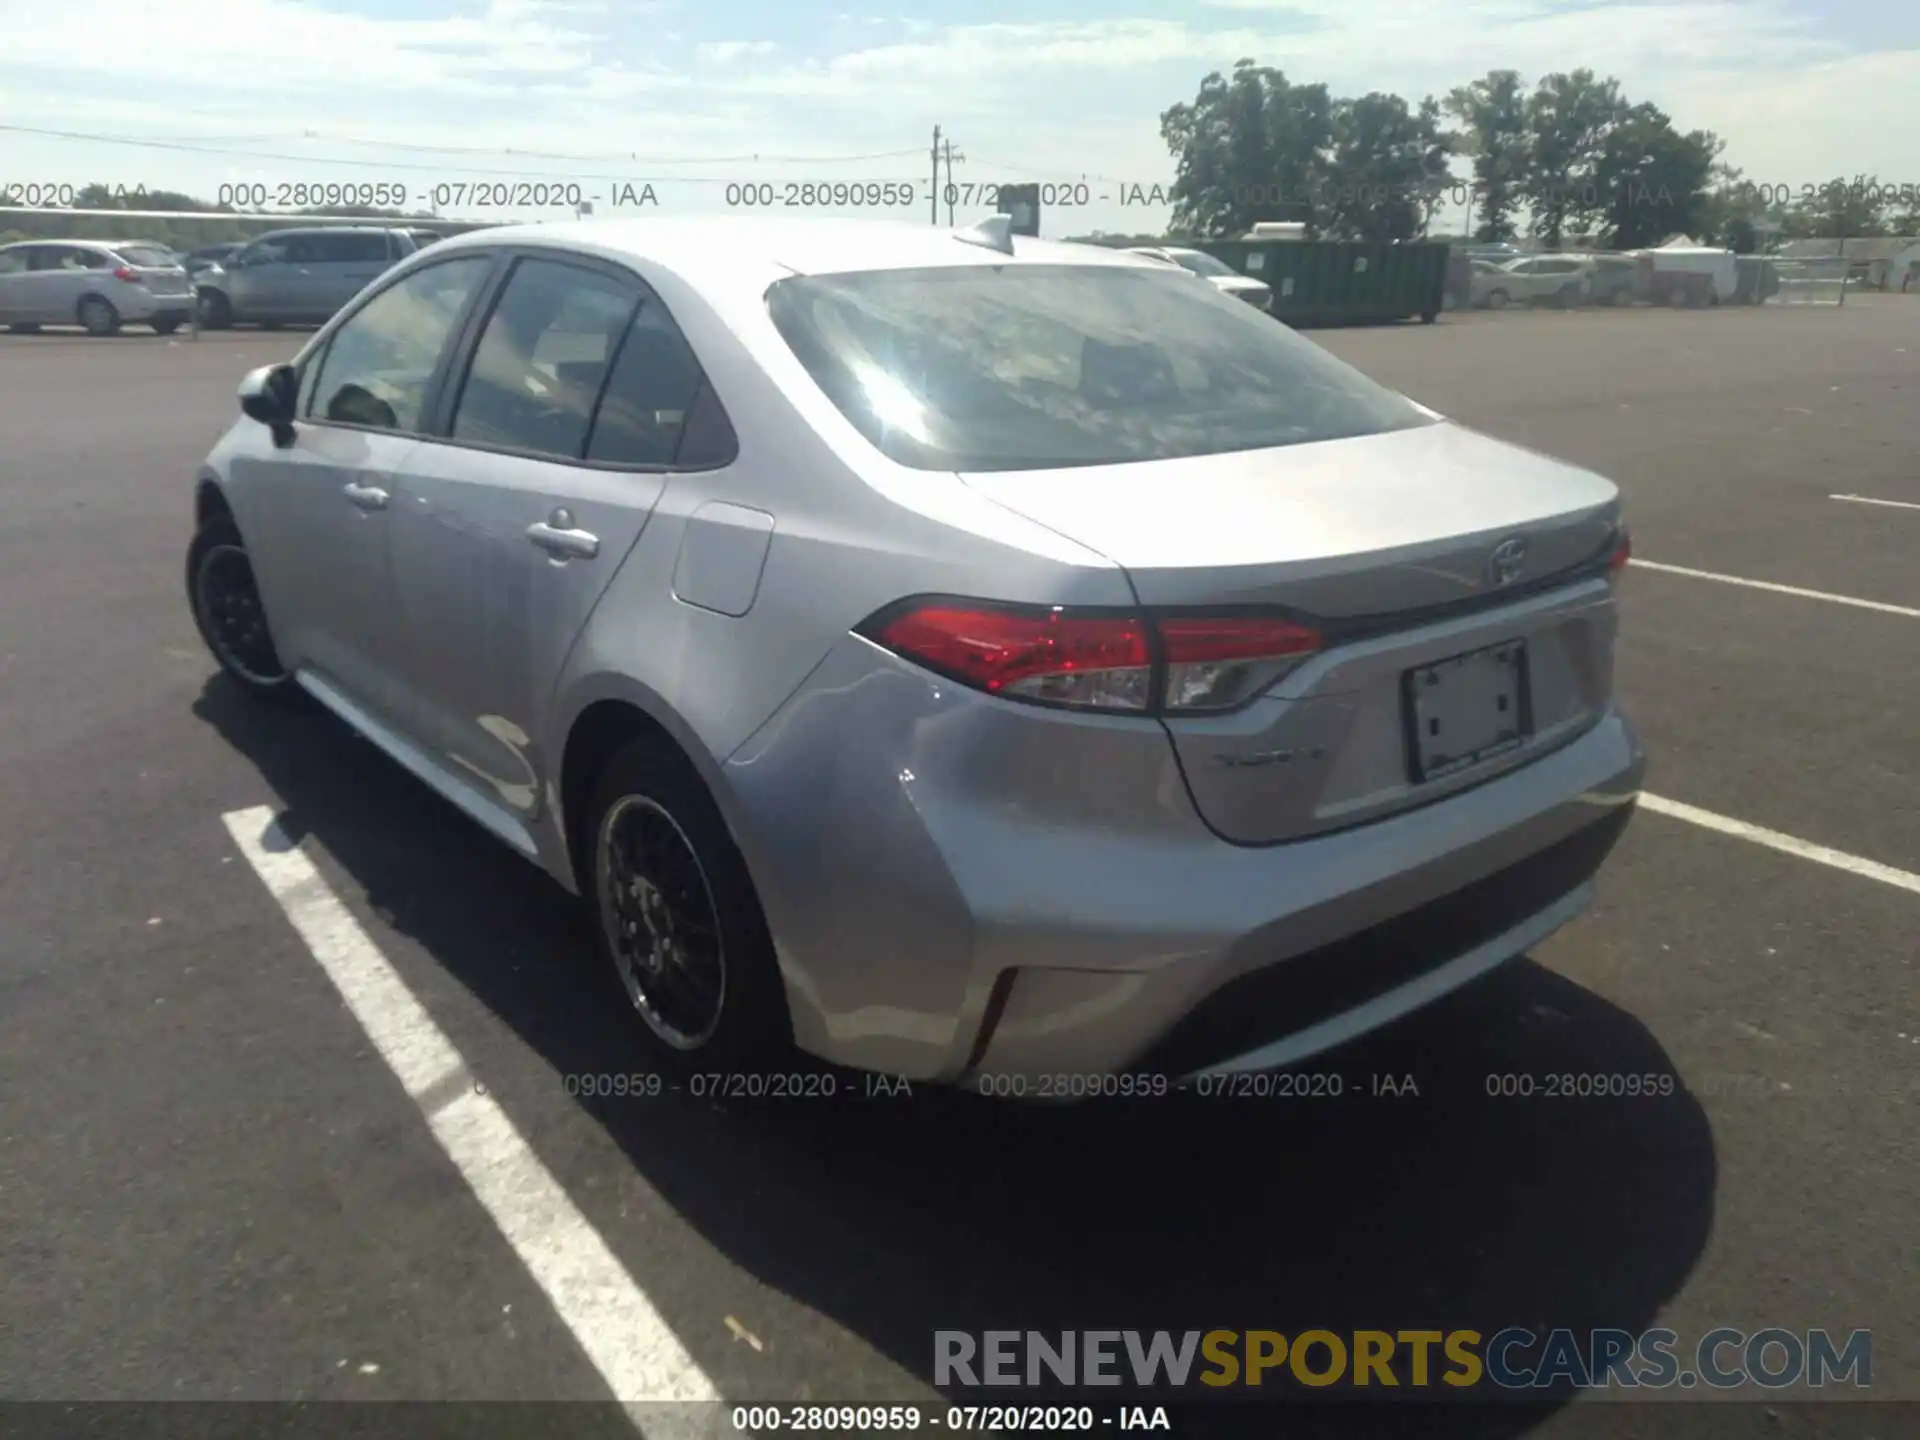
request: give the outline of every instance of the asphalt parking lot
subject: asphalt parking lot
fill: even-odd
[[[1622,484],[1635,530],[1618,684],[1650,752],[1653,796],[1603,873],[1601,903],[1528,959],[1321,1066],[1354,1078],[1341,1100],[1171,1100],[1046,1110],[954,1095],[747,1103],[570,1097],[564,1076],[639,1069],[609,984],[591,968],[579,916],[560,891],[326,716],[264,714],[219,682],[186,614],[180,581],[195,464],[231,414],[239,374],[297,349],[297,334],[0,338],[0,1386],[0,1397],[47,1400],[606,1400],[608,1364],[682,1397],[945,1404],[931,1385],[935,1329],[1471,1328],[1872,1330],[1874,1399],[1920,1402],[1920,429],[1920,302],[1862,296],[1842,308],[1451,316],[1438,325],[1320,333],[1321,344],[1465,423],[1603,471]],[[562,1192],[567,1211],[508,1241],[222,820],[268,806]],[[1646,1405],[1476,1412],[1461,1435],[1895,1435],[1920,1430],[1920,1409],[1745,1390],[1734,1405]],[[1675,1076],[1672,1095],[1613,1099],[1489,1096],[1489,1076],[1626,1073]],[[578,1219],[632,1281],[625,1298],[552,1287]],[[1274,1433],[1272,1418],[1226,1402],[1176,1433]],[[572,1426],[632,1434],[612,1408],[579,1408]],[[1370,1075],[1412,1076],[1416,1093],[1369,1099]]]

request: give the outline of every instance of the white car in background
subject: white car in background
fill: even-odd
[[[1473,280],[1474,302],[1496,310],[1511,303],[1554,303],[1564,305],[1585,303],[1592,293],[1594,263],[1583,256],[1549,254],[1526,257],[1498,266],[1497,273],[1485,276],[1477,272]]]
[[[29,333],[44,325],[78,325],[94,336],[112,336],[126,323],[143,324],[162,336],[170,334],[189,319],[193,303],[193,287],[178,255],[149,242],[78,240],[25,241],[0,247],[0,324],[17,333]]]
[[[1240,273],[1212,255],[1186,247],[1130,247],[1130,252],[1178,266],[1206,280],[1223,293],[1245,301],[1263,310],[1270,309],[1272,298],[1271,286]]]

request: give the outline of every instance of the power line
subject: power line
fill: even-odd
[[[977,164],[1038,180],[1067,181],[1097,180],[1115,184],[1130,184],[1135,182],[1129,179],[1086,171],[1067,172],[1063,170],[1037,170],[1023,166],[1007,164],[976,155],[974,159]]]
[[[101,144],[294,163],[337,164],[367,168],[436,169],[460,173],[520,175],[545,178],[545,172],[502,170],[498,167],[453,167],[389,160],[360,160],[281,154],[170,140],[76,132],[0,124],[0,132]],[[443,147],[397,144],[390,148],[426,154],[488,155],[493,154],[588,164],[629,163],[656,165],[771,163],[792,164],[838,164],[897,158],[922,153],[916,148],[833,156],[801,156],[758,153],[732,156],[649,156],[632,153],[569,154],[528,150],[489,150],[477,147]],[[305,132],[301,136],[261,137],[265,140],[303,138],[327,139],[335,143],[370,145],[382,142]]]
[[[378,146],[417,153],[515,156],[580,162],[613,161],[667,165],[713,163],[851,163],[916,156],[920,153],[917,147],[874,152],[828,156],[773,155],[761,153],[733,156],[667,157],[607,152],[590,156],[528,150],[516,147],[501,148],[438,146],[376,140],[309,130],[301,137],[343,144]]]

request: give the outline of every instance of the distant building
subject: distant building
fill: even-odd
[[[1835,239],[1797,239],[1782,243],[1777,253],[1780,258],[1797,260],[1846,259],[1853,274],[1859,275],[1866,286],[1886,290],[1920,290],[1920,236]]]

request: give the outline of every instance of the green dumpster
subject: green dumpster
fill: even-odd
[[[1212,240],[1187,242],[1249,276],[1272,286],[1272,314],[1294,326],[1386,323],[1417,317],[1430,324],[1443,307],[1447,285],[1449,246],[1444,242],[1362,242],[1265,239],[1261,240]]]

